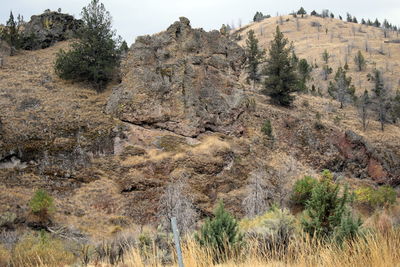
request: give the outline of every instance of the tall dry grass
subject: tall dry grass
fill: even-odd
[[[194,267],[204,267],[213,266],[226,267],[241,266],[245,267],[272,266],[324,266],[328,267],[347,266],[358,266],[362,267],[371,266],[377,267],[390,266],[400,266],[400,230],[398,229],[383,233],[369,233],[362,236],[353,241],[346,243],[341,246],[331,243],[325,243],[307,238],[300,238],[293,240],[285,251],[273,250],[267,250],[256,245],[256,242],[249,242],[243,253],[239,255],[231,255],[228,260],[223,263],[217,264],[213,262],[213,257],[211,251],[205,248],[200,247],[192,238],[185,242],[182,247],[185,266]],[[153,256],[144,260],[138,249],[131,249],[125,257],[124,263],[117,265],[123,267],[133,266],[137,267],[152,266],[156,267],[160,266],[177,266],[177,263],[170,265],[166,265],[157,259],[157,251],[153,250]],[[105,263],[95,263],[89,266],[110,266]]]

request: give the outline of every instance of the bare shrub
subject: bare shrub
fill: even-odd
[[[244,198],[243,202],[243,206],[245,211],[246,216],[253,217],[263,213],[268,209],[269,203],[272,197],[271,193],[268,189],[268,185],[267,181],[268,175],[265,169],[260,168],[260,169],[253,171],[250,175],[249,182],[247,187],[248,195]]]
[[[186,181],[186,177],[182,177],[175,181],[171,183],[166,187],[164,192],[160,199],[159,204],[159,210],[158,215],[160,219],[162,227],[166,230],[171,231],[170,221],[172,217],[176,217],[180,233],[186,233],[192,230],[194,227],[198,217],[198,215],[193,205],[193,200],[189,194],[187,194],[188,190],[188,186]]]

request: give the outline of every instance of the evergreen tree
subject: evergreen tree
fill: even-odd
[[[312,16],[318,16],[318,13],[314,10],[309,14]]]
[[[1,39],[5,40],[13,49],[20,49],[21,45],[21,37],[19,31],[19,27],[22,20],[20,16],[18,16],[19,20],[20,21],[16,21],[12,12],[10,12],[10,15],[8,20],[0,35]],[[12,49],[12,54],[13,56],[14,52]]]
[[[82,13],[83,26],[78,36],[78,42],[72,44],[72,49],[66,52],[62,50],[57,54],[55,65],[55,71],[58,76],[63,79],[75,81],[85,81],[91,83],[97,91],[103,90],[106,84],[112,79],[119,62],[120,54],[115,37],[115,33],[111,27],[112,18],[102,3],[97,0],[92,0],[88,6],[83,8]]]
[[[301,7],[298,11],[297,13],[299,16],[300,14],[303,19],[304,15],[308,14],[307,13],[303,7]]]
[[[366,20],[365,22],[364,18],[362,18],[361,23],[362,25],[366,25]]]
[[[342,16],[340,15],[339,14],[339,19],[342,20],[343,20]]]
[[[358,69],[358,71],[360,71],[364,70],[365,66],[366,66],[366,62],[364,57],[361,52],[362,51],[358,51],[358,52],[355,57],[354,60],[355,63]]]
[[[347,13],[347,16],[346,21],[349,22],[353,22],[353,18],[352,18],[351,14]]]
[[[358,23],[358,21],[356,17],[354,15],[352,22],[354,23]]]
[[[377,111],[378,115],[378,119],[381,124],[381,131],[384,131],[384,127],[387,119],[387,112],[390,108],[390,102],[388,101],[389,95],[389,93],[387,87],[385,87],[383,78],[382,73],[378,70],[375,69],[372,75],[368,73],[368,80],[374,83],[374,86],[372,90],[374,93],[373,101]]]
[[[119,48],[120,52],[123,53],[127,53],[129,49],[129,48],[126,41],[124,40],[121,44]]]
[[[240,247],[242,243],[243,237],[239,230],[238,222],[235,219],[230,213],[225,210],[222,200],[218,205],[214,213],[214,218],[210,220],[209,217],[205,222],[198,233],[195,234],[195,238],[201,246],[209,247],[213,252],[216,260],[218,262],[225,260],[230,250],[234,250]]]
[[[373,24],[373,26],[378,27],[378,29],[381,25],[381,24],[377,18]]]
[[[248,31],[248,37],[246,41],[246,50],[245,48],[247,62],[246,66],[248,74],[248,78],[253,82],[253,88],[255,87],[255,83],[259,81],[260,80],[260,76],[258,68],[263,59],[265,54],[264,50],[259,48],[258,41],[253,30]]]
[[[290,106],[296,97],[291,94],[297,91],[298,78],[295,72],[295,66],[292,65],[290,54],[293,49],[293,45],[289,45],[288,39],[284,37],[278,26],[277,26],[274,38],[270,43],[269,56],[267,60],[267,65],[263,73],[267,76],[264,83],[264,88],[262,93],[271,97],[272,101],[283,106]]]
[[[262,12],[259,12],[257,11],[253,18],[253,22],[257,22],[261,21],[267,17],[265,16],[264,16]]]
[[[365,132],[368,124],[368,114],[371,102],[369,95],[367,90],[365,90],[363,95],[359,98],[359,106],[358,104],[359,110],[359,114],[362,122],[363,128],[363,129]]]
[[[395,123],[399,118],[400,120],[400,90],[397,90],[396,94],[392,101],[392,116]]]
[[[352,218],[348,205],[353,200],[346,186],[341,197],[339,193],[340,190],[339,185],[335,185],[332,179],[332,174],[328,171],[324,171],[322,179],[318,184],[313,187],[310,199],[306,203],[305,216],[302,221],[303,230],[313,236],[325,239],[336,238],[340,241],[346,238],[355,236],[356,235],[361,224],[361,220],[356,220]]]
[[[327,64],[329,63],[329,58],[331,57],[326,49],[325,49],[322,55],[322,58],[326,65]]]
[[[308,64],[307,60],[305,59],[301,59],[298,64],[298,70],[300,78],[299,87],[300,91],[304,91],[304,92],[308,91],[307,88],[306,84],[307,82],[310,78],[310,74],[312,70],[312,66]]]
[[[354,101],[355,86],[351,85],[351,77],[347,77],[346,72],[342,67],[339,67],[335,75],[335,77],[334,82],[330,82],[328,89],[328,93],[334,98],[338,100],[340,102],[340,106],[341,110],[343,108],[345,103]]]

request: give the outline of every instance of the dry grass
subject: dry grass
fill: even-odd
[[[266,251],[257,247],[254,242],[250,244],[245,253],[231,258],[224,263],[218,264],[214,264],[212,255],[209,250],[201,248],[192,240],[186,242],[183,246],[183,256],[185,266],[195,267],[218,266],[222,267],[245,266],[324,266],[330,267],[343,266],[400,266],[400,252],[398,248],[400,245],[400,231],[392,230],[386,234],[369,234],[364,238],[360,238],[352,242],[345,244],[341,247],[334,244],[325,244],[308,239],[307,238],[296,240],[290,244],[286,252],[278,251]],[[132,249],[125,259],[125,263],[118,265],[119,266],[177,266],[177,264],[165,265],[158,261],[154,261],[157,257],[157,250],[153,251],[154,255],[148,261],[143,261],[140,252],[136,249]],[[108,266],[110,265],[97,263],[89,266]]]

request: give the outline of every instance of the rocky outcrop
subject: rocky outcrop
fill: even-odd
[[[82,25],[82,20],[76,20],[73,16],[66,14],[55,12],[46,12],[40,15],[36,15],[32,16],[30,21],[24,26],[23,35],[25,39],[24,49],[39,49],[46,48],[54,44],[54,43],[68,39],[72,37]]]
[[[350,130],[347,130],[344,134],[340,136],[335,140],[335,144],[343,160],[342,163],[344,168],[354,174],[361,173],[379,183],[390,184],[394,186],[400,184],[400,168],[398,164],[400,161],[400,157],[394,153],[387,149],[383,150],[377,149],[372,146],[362,137]]]
[[[235,43],[223,36],[217,31],[206,32],[202,29],[192,29],[189,20],[182,17],[164,32],[151,36],[139,37],[131,48],[128,56],[123,65],[123,74],[122,83],[114,89],[107,106],[107,111],[115,115],[123,121],[138,125],[149,125],[153,127],[165,129],[181,135],[193,137],[208,130],[232,133],[240,131],[234,123],[244,110],[243,91],[238,80],[245,58],[243,49]]]

